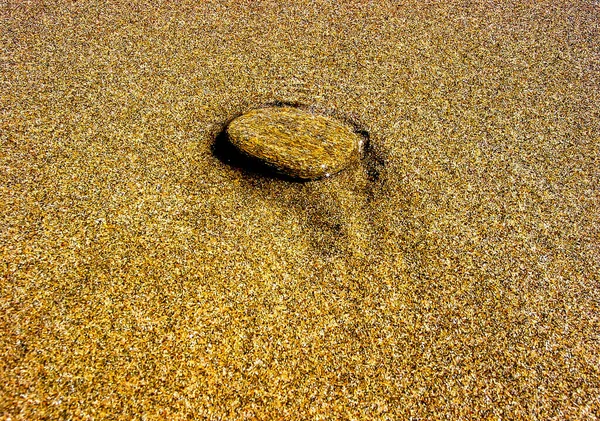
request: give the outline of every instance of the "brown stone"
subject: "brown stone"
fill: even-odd
[[[314,179],[334,174],[345,168],[358,157],[362,142],[362,137],[354,132],[353,128],[328,116],[319,115],[293,107],[286,106],[255,109],[246,113],[235,119],[228,125],[227,132],[230,142],[246,155],[256,158],[281,173],[298,179]]]

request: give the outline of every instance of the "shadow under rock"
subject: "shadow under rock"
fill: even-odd
[[[351,226],[347,224],[348,218],[352,219],[356,212],[364,212],[365,223],[370,226],[365,230],[375,232],[382,229],[378,212],[378,198],[385,187],[387,159],[380,147],[372,141],[370,134],[355,118],[350,118],[334,113],[321,113],[328,115],[351,126],[356,134],[362,137],[363,141],[360,160],[355,164],[363,170],[356,173],[357,178],[361,172],[367,179],[366,187],[355,191],[359,195],[356,199],[357,209],[344,209],[336,199],[336,194],[329,194],[330,199],[323,201],[323,195],[314,193],[329,191],[318,183],[313,184],[308,180],[296,179],[281,173],[271,166],[241,151],[231,142],[227,133],[228,125],[236,116],[224,123],[217,134],[211,147],[212,153],[220,162],[242,174],[251,185],[260,186],[261,189],[268,188],[272,195],[284,188],[287,192],[294,191],[293,195],[285,194],[279,200],[285,200],[285,206],[297,208],[297,213],[301,215],[315,252],[319,257],[327,259],[351,254],[352,248],[351,236],[349,232]],[[270,107],[292,106],[312,111],[311,108],[300,104],[276,102],[263,105]],[[268,180],[275,181],[293,182],[285,186],[279,183],[271,184]],[[348,175],[347,180],[351,183],[354,178]],[[350,185],[339,187],[351,189]]]
[[[304,184],[312,180],[308,180],[292,177],[277,170],[277,168],[242,152],[230,142],[227,132],[227,127],[239,114],[227,121],[218,133],[212,146],[212,154],[223,163],[253,178],[261,178],[274,179]],[[281,101],[273,101],[261,105],[256,108],[273,107],[291,107],[300,109],[308,112],[321,114],[338,120],[352,127],[353,131],[363,139],[363,147],[361,153],[361,159],[366,165],[369,177],[369,181],[374,182],[378,180],[385,163],[378,155],[377,150],[372,147],[369,133],[356,118],[351,118],[333,110],[323,110],[297,102]]]
[[[227,133],[227,123],[217,135],[214,142],[211,147],[213,155],[221,162],[237,170],[250,177],[255,178],[263,177],[269,179],[275,179],[300,183],[305,183],[311,180],[305,180],[291,177],[278,171],[275,167],[269,165],[258,159],[245,154],[232,144]]]

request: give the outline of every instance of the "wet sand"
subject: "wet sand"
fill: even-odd
[[[437,4],[354,1],[350,3],[289,1],[138,2],[6,1],[0,4],[0,418],[8,420],[67,419],[389,419],[597,419],[600,415],[600,63],[600,4],[596,1],[448,2]],[[250,109],[274,101],[297,103],[345,116],[367,131],[371,143],[360,163],[331,178],[301,184],[253,172],[220,159],[212,147],[225,122]]]

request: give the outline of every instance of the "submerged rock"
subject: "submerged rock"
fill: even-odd
[[[227,128],[227,134],[231,143],[243,153],[259,160],[280,173],[299,179],[314,179],[334,174],[342,170],[357,158],[362,144],[362,137],[354,132],[352,127],[326,116],[318,115],[297,108],[285,106],[255,109],[244,114],[233,120]]]

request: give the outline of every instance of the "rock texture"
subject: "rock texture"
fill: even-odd
[[[263,162],[283,174],[300,179],[314,179],[333,174],[342,170],[358,157],[362,139],[348,126],[330,117],[315,114],[293,107],[271,107],[253,110],[237,118],[230,123],[227,129],[229,140],[242,152]]]

